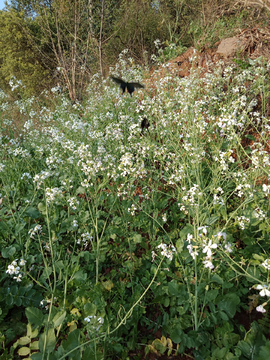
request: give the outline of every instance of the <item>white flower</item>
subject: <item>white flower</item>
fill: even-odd
[[[22,266],[24,266],[26,264],[26,260],[22,259],[20,259],[19,265]]]
[[[262,265],[265,269],[270,270],[270,259],[266,259],[262,264],[260,264],[261,267]]]
[[[205,246],[203,250],[203,253],[207,253],[207,257],[211,257],[212,256],[212,252],[211,249],[215,249],[217,248],[217,244],[212,244],[212,240],[211,240],[207,243],[209,244]]]
[[[218,232],[217,235],[214,235],[218,237],[218,238],[223,237],[225,241],[227,236],[225,232]]]
[[[14,280],[15,278],[17,282],[21,282],[22,281],[21,277],[22,279],[22,274],[18,274],[18,276],[13,277]]]
[[[233,251],[231,247],[232,245],[229,241],[228,243],[224,245],[225,249],[226,249],[225,252],[227,252],[231,253]]]
[[[256,309],[258,312],[265,313],[266,311],[263,306],[264,305],[259,305],[261,306],[256,307]]]
[[[192,234],[188,234],[187,236],[187,240],[185,240],[189,242],[189,244],[190,244],[193,237],[193,235]]]
[[[209,226],[201,226],[200,228],[199,226],[197,230],[199,231],[200,230],[202,230],[202,231],[206,236],[207,232],[207,227]],[[200,234],[199,236],[201,236]]]
[[[214,265],[212,264],[211,260],[206,258],[205,262],[204,260],[203,263],[205,267],[205,268],[214,269]]]
[[[270,291],[268,289],[268,285],[257,285],[256,289],[261,290],[259,294],[263,297],[266,296],[270,297]]]

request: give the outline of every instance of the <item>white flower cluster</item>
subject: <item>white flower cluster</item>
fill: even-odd
[[[199,255],[200,254],[196,251],[197,247],[198,246],[194,247],[192,244],[193,235],[192,234],[188,234],[187,237],[186,241],[188,242],[187,248],[190,254],[195,261],[195,257]],[[195,248],[195,251],[192,249]]]
[[[245,229],[245,225],[246,223],[250,223],[250,219],[244,216],[239,216],[241,217],[237,217],[237,220],[241,229],[243,230]]]
[[[224,201],[221,195],[224,193],[223,189],[221,187],[217,187],[219,188],[214,189],[213,202],[215,205],[218,204],[223,206],[224,205]]]
[[[40,225],[36,225],[34,228],[29,230],[28,233],[29,235],[30,233],[30,238],[34,239],[36,234],[41,234],[42,230],[42,226]]]
[[[79,201],[74,197],[71,198],[67,200],[67,201],[70,207],[74,210],[78,209],[77,208],[77,205],[79,205]]]
[[[262,264],[259,265],[263,267],[267,270],[270,270],[270,259],[266,259]]]
[[[14,76],[12,76],[9,82],[10,88],[11,86],[11,91],[13,91],[20,86],[22,86],[22,84],[21,80],[17,80]]]
[[[46,200],[48,205],[52,202],[63,197],[63,192],[61,188],[46,188]]]
[[[217,244],[211,242],[213,241],[209,239],[208,244],[206,240],[203,240],[203,248],[202,252],[208,254],[203,262],[205,268],[214,269],[214,265],[212,263],[212,249],[216,249],[217,248]]]
[[[254,217],[260,220],[261,221],[265,219],[266,219],[266,213],[262,210],[258,208],[260,207],[258,207],[254,209],[253,213]]]
[[[25,179],[23,178],[25,177],[29,179],[32,179],[31,175],[28,173],[23,173],[21,177],[21,180]]]
[[[86,316],[88,317],[84,318],[84,322],[85,321],[89,323],[92,322],[92,325],[93,329],[97,331],[98,332],[100,328],[103,324],[104,322],[104,318],[100,317],[98,319],[95,315],[93,316]]]
[[[51,300],[49,299],[44,299],[40,301],[40,304],[43,308],[44,306],[46,310],[48,310],[50,306],[51,302]],[[57,300],[56,296],[55,298],[54,296],[54,300]]]
[[[83,233],[81,236],[82,239],[78,239],[77,242],[77,244],[81,244],[82,241],[83,244],[85,249],[88,245],[90,241],[91,243],[93,239],[93,236],[90,236],[89,232],[85,232],[87,233]]]
[[[135,216],[135,213],[137,210],[136,206],[133,204],[132,203],[131,208],[128,208],[128,212],[131,213],[132,216]]]
[[[192,187],[188,190],[186,195],[182,197],[183,201],[187,203],[188,205],[195,206],[199,206],[199,205],[196,201],[195,197],[201,197],[203,195],[202,192],[199,191],[199,185],[195,184],[194,183],[193,187]]]
[[[19,156],[21,156],[23,158],[30,158],[31,156],[27,149],[23,149],[22,147],[18,147],[14,149],[10,148],[8,149],[8,153],[16,157]]]
[[[41,171],[41,173],[34,176],[34,181],[37,182],[37,188],[39,189],[42,184],[43,184],[44,180],[53,175],[51,172],[47,171]]]
[[[24,266],[26,264],[26,260],[22,259],[21,258],[18,265],[18,259],[16,259],[9,265],[8,266],[8,270],[7,268],[6,273],[12,276],[13,275],[17,275],[12,278],[14,279],[18,282],[22,281],[22,278],[24,273],[21,272],[21,270],[20,266]]]
[[[72,225],[73,227],[77,228],[78,227],[78,223],[77,220],[73,220]]]
[[[170,246],[166,245],[168,244],[162,243],[156,247],[162,249],[161,254],[162,255],[166,257],[171,261],[172,261],[173,257],[173,255],[176,251],[175,247],[172,245],[168,245]],[[153,252],[152,255],[153,257]]]
[[[263,184],[262,187],[263,191],[267,194],[270,194],[270,185]]]

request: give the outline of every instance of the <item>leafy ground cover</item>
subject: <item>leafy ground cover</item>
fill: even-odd
[[[269,281],[269,198],[270,188],[269,133],[270,127],[267,111],[269,92],[269,64],[262,59],[239,61],[226,67],[221,64],[202,76],[194,68],[188,77],[180,78],[164,65],[149,75],[147,67],[138,67],[125,51],[111,75],[146,84],[146,89],[122,96],[110,79],[102,80],[97,75],[92,78],[85,103],[72,105],[57,87],[37,98],[22,99],[12,104],[1,93],[0,232],[1,258],[0,319],[1,359],[151,359],[155,358],[196,359],[267,359],[270,354],[268,301],[270,296]],[[262,314],[247,330],[238,320],[239,314]],[[15,113],[20,113],[21,127],[12,120]],[[20,84],[14,79],[11,85],[16,92],[20,91]],[[141,123],[146,117],[151,127],[142,130]],[[196,52],[190,61],[196,63]],[[51,105],[46,107],[46,96]]]

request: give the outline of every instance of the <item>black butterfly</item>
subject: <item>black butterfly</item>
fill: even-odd
[[[135,90],[135,88],[144,88],[144,85],[139,84],[141,83],[130,82],[132,83],[126,82],[125,82],[121,79],[111,76],[111,78],[115,83],[120,84],[120,88],[122,89],[122,93],[123,95],[127,88],[127,90],[132,97],[132,94]]]
[[[141,123],[141,124],[142,133],[144,129],[147,129],[149,131],[148,129],[150,125],[150,124],[147,118],[144,117]]]

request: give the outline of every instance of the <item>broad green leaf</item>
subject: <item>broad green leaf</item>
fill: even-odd
[[[141,234],[135,233],[132,238],[133,238],[133,242],[136,243],[134,244],[141,243],[142,239],[142,238]]]
[[[26,307],[25,313],[29,322],[34,325],[35,329],[37,326],[41,326],[43,323],[44,316],[41,310],[33,307],[28,307],[27,309]]]
[[[114,285],[112,281],[113,280],[109,280],[102,283],[102,284],[105,289],[109,291],[114,287]]]
[[[235,316],[237,306],[240,302],[240,298],[234,293],[229,293],[225,295],[224,295],[220,302],[218,304],[218,308],[221,310],[225,311],[230,318],[234,317],[234,314]]]
[[[56,343],[56,339],[54,329],[49,329],[47,334],[47,336],[45,332],[40,335],[39,342],[39,350],[42,352],[50,353],[54,351]]]
[[[40,352],[36,352],[38,353],[31,354],[31,360],[43,360],[43,354]]]
[[[66,352],[70,351],[74,349],[78,346],[80,345],[80,333],[79,329],[76,329],[70,333],[69,334],[66,340],[62,342],[62,345]]]
[[[40,202],[38,205],[38,209],[43,215],[46,214],[47,209],[46,206],[45,202]]]
[[[206,292],[206,299],[210,302],[214,300],[217,296],[219,292],[217,289],[212,289]]]
[[[38,329],[33,330],[30,323],[28,323],[27,326],[27,336],[31,338],[32,339],[38,336]]]
[[[22,346],[29,344],[31,341],[30,337],[26,336],[22,337],[17,340],[19,345],[23,345]]]
[[[177,296],[181,295],[182,291],[181,291],[182,289],[180,285],[174,280],[172,280],[168,285],[168,290],[170,295]]]
[[[262,346],[259,353],[259,357],[258,360],[263,360],[270,359],[270,341],[267,341],[265,345],[266,346]]]
[[[23,347],[18,350],[18,354],[21,356],[26,356],[30,354],[30,348],[26,347]]]
[[[8,258],[13,256],[16,252],[16,248],[13,246],[9,246],[9,247],[2,249],[1,253],[3,258]]]
[[[25,212],[25,214],[33,219],[36,219],[40,217],[41,215],[41,214],[37,209],[33,207],[29,207]]]
[[[95,304],[91,303],[86,303],[84,306],[84,310],[85,316],[92,316],[96,314],[96,312],[97,308]]]
[[[211,279],[212,282],[217,282],[219,284],[223,284],[223,280],[219,275],[215,274],[214,274]]]
[[[55,315],[53,319],[54,325],[55,329],[56,328],[62,324],[66,316],[66,311],[61,311],[59,312]]]
[[[170,332],[170,337],[173,342],[177,344],[179,344],[181,342],[183,334],[183,330],[181,329],[180,325],[176,325]]]
[[[82,282],[86,281],[87,277],[87,274],[82,271],[84,270],[80,270],[78,271],[73,275],[73,279],[77,279],[75,280]]]
[[[11,306],[14,302],[14,296],[13,298],[12,294],[9,293],[6,297],[5,300],[7,305]]]
[[[35,341],[30,344],[30,349],[33,350],[39,350],[39,341]]]

